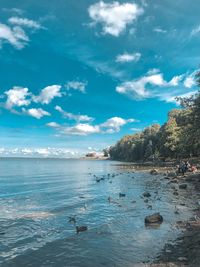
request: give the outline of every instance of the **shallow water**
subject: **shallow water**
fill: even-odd
[[[187,201],[187,206],[180,205],[189,196],[185,195],[174,201],[173,191],[167,181],[160,176],[152,176],[147,173],[139,172],[133,173],[120,167],[116,162],[108,161],[80,160],[48,159],[0,159],[0,265],[7,267],[17,266],[21,267],[52,266],[67,267],[118,266],[129,267],[136,263],[151,262],[160,252],[166,242],[173,242],[180,233],[174,225],[177,220],[183,220],[191,217],[192,202]],[[144,224],[144,217],[155,212],[160,212],[164,218],[164,223],[157,228],[147,228]],[[75,225],[69,222],[69,217],[76,215],[77,225],[88,225],[88,231],[76,235]],[[149,203],[145,203],[142,194],[146,191],[151,192]],[[180,215],[174,215],[175,205],[180,209]],[[106,178],[98,183],[94,176]],[[119,192],[127,194],[125,198],[119,198]],[[112,199],[111,203],[107,202],[109,195]],[[114,177],[106,175],[115,173]]]

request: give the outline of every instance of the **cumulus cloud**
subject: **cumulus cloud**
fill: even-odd
[[[76,125],[71,127],[64,127],[61,132],[62,134],[67,135],[83,135],[83,136],[91,134],[98,133],[100,132],[99,126],[93,126],[89,124],[85,123],[86,124],[80,123]]]
[[[195,84],[196,86],[196,82],[195,77],[197,73],[197,71],[192,72],[189,76],[187,76],[184,81],[184,86],[189,89],[193,87]]]
[[[36,102],[43,104],[48,104],[56,97],[61,97],[62,95],[61,91],[60,93],[61,86],[59,85],[50,85],[52,86],[48,86],[41,90],[40,94],[38,96],[34,96],[33,99]]]
[[[161,95],[165,93],[166,92],[159,92],[154,88],[166,88],[177,87],[179,86],[181,81],[184,79],[184,75],[174,76],[170,81],[166,81],[163,77],[163,74],[157,69],[152,69],[144,76],[134,80],[130,81],[124,82],[120,85],[116,87],[116,91],[121,94],[125,94],[138,100],[153,97],[159,97],[159,99]]]
[[[165,81],[163,78],[163,74],[153,74],[155,75],[145,76],[140,78],[136,80],[125,82],[121,84],[122,85],[116,87],[116,91],[121,94],[127,94],[138,99],[140,99],[145,98],[150,96],[150,92],[146,90],[146,86],[148,85],[159,86],[164,86],[166,82]]]
[[[73,81],[69,81],[66,85],[66,87],[69,91],[70,89],[79,91],[83,93],[85,93],[86,85],[87,87],[87,82]]]
[[[8,21],[10,24],[22,26],[35,29],[40,29],[41,27],[41,25],[37,22],[26,18],[16,17],[12,17],[8,19]]]
[[[105,132],[108,133],[112,133],[119,132],[121,127],[128,123],[134,122],[136,120],[132,119],[126,119],[128,120],[118,117],[112,117],[102,124],[99,126],[103,129],[105,129]]]
[[[143,13],[143,9],[136,4],[134,3],[126,3],[120,4],[120,3],[116,1],[112,3],[106,3],[102,1],[99,2],[94,4],[90,6],[88,10],[90,18],[93,20],[94,24],[100,23],[102,26],[104,35],[105,34],[109,34],[114,36],[117,37],[125,30],[127,25],[131,24],[135,21],[137,20],[138,16],[142,14]]]
[[[80,151],[73,150],[64,148],[52,148],[48,147],[40,148],[3,148],[4,147],[0,148],[0,154],[1,156],[10,157],[18,157],[16,156],[22,157],[26,157],[53,158],[71,158],[80,156]]]
[[[191,88],[194,84],[195,86],[195,81],[193,77],[187,77],[184,82],[184,86],[188,88]]]
[[[49,127],[54,128],[62,135],[74,135],[85,136],[87,135],[100,133],[103,134],[107,133],[110,134],[115,133],[120,131],[121,127],[129,123],[136,121],[137,120],[131,119],[126,119],[128,120],[118,117],[112,117],[103,123],[98,125],[92,125],[88,123],[77,123],[76,125],[70,126],[65,126],[58,124],[55,122],[51,122],[47,124],[45,124]]]
[[[184,76],[185,75],[180,75],[178,76],[174,76],[171,80],[170,82],[169,80],[168,86],[178,86],[179,84],[182,80]]]
[[[2,44],[7,43],[11,44],[14,47],[19,50],[23,48],[28,44],[30,40],[28,36],[27,32],[25,32],[24,28],[26,28],[38,30],[42,28],[42,27],[38,22],[25,18],[23,18],[15,16],[16,17],[10,17],[8,20],[8,25],[6,24],[0,23],[0,48],[2,48]]]
[[[28,92],[28,88],[18,87],[13,87],[13,88],[5,92],[6,96],[7,94],[7,99],[5,105],[6,108],[8,109],[12,109],[14,107],[28,106],[31,102],[31,101],[30,97],[29,99],[27,98],[31,96],[32,95]]]
[[[50,113],[46,111],[41,108],[34,108],[28,109],[22,108],[23,115],[24,114],[25,114],[33,117],[37,119],[40,119],[44,116],[48,116],[52,115]]]
[[[134,61],[135,62],[139,61],[140,57],[141,59],[141,54],[139,53],[134,53],[132,54],[126,53],[119,55],[116,57],[116,62],[122,63],[126,62],[130,62]]]
[[[21,49],[29,42],[29,38],[22,28],[18,26],[16,26],[12,28],[4,24],[0,23],[0,44],[3,45],[1,44],[5,42],[9,43],[17,49]],[[1,49],[1,45],[0,47]]]
[[[95,119],[86,115],[75,115],[75,114],[64,111],[60,106],[56,106],[55,109],[56,110],[62,114],[64,118],[71,119],[69,120],[74,120],[79,122],[83,121],[87,122],[92,121]]]

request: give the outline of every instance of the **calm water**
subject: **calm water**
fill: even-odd
[[[79,267],[118,266],[129,267],[136,263],[151,261],[158,255],[166,242],[173,242],[179,233],[173,225],[177,220],[186,219],[191,215],[187,207],[179,205],[187,196],[183,196],[175,203],[173,195],[167,180],[160,180],[161,176],[152,176],[146,173],[132,173],[120,167],[117,163],[109,161],[39,159],[0,159],[0,266],[35,267],[47,266],[66,267]],[[144,221],[145,216],[158,211],[164,216],[164,223],[158,228],[145,228]],[[88,231],[77,235],[73,223],[68,222],[68,216],[76,215],[77,225],[88,225]],[[101,178],[109,173],[118,175],[97,183],[94,174]],[[149,203],[145,203],[141,195],[148,190],[152,195]],[[176,203],[181,211],[179,216],[174,214],[174,207]],[[126,193],[126,198],[119,198],[119,192]],[[108,196],[112,198],[115,203],[108,203]],[[152,211],[147,207],[152,204]]]

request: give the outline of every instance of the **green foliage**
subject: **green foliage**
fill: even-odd
[[[111,147],[109,153],[112,158],[118,160],[132,161],[145,160],[160,158],[174,158],[196,156],[200,156],[200,92],[196,96],[189,98],[179,99],[182,109],[174,109],[168,113],[168,121],[161,127],[157,123],[145,129],[141,132],[123,137],[115,146]],[[200,86],[200,73],[199,75],[199,84]]]

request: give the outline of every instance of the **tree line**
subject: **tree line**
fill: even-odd
[[[156,159],[173,159],[195,157],[200,156],[200,90],[197,94],[187,98],[177,98],[181,106],[181,109],[174,109],[169,112],[167,122],[163,125],[155,124],[150,126],[138,133],[125,136],[113,146],[109,148],[109,152],[111,159],[117,160],[128,161],[153,160]],[[200,85],[200,72],[196,76],[198,85]]]

